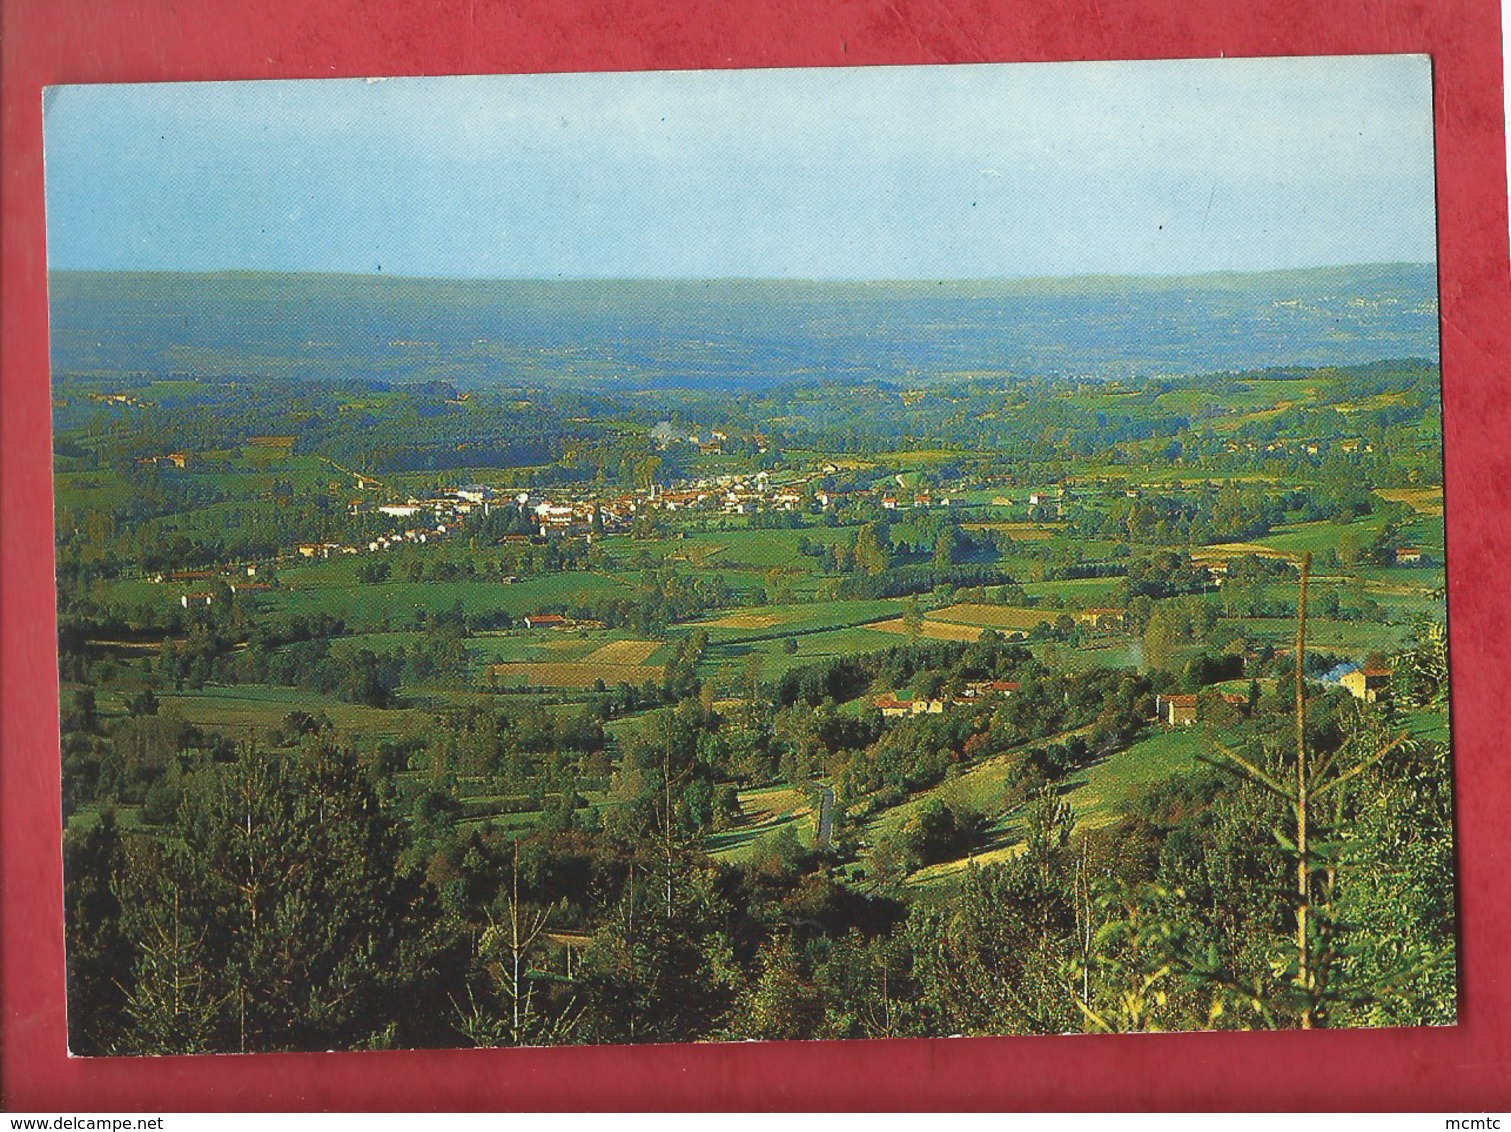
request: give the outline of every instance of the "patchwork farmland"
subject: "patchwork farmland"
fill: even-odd
[[[1028,377],[974,361],[911,374],[868,339],[824,337],[861,310],[926,329],[963,319],[992,341],[1018,324],[1022,296],[995,288],[805,285],[793,296],[751,282],[694,290],[742,331],[712,349],[706,330],[672,350],[654,335],[616,360],[497,341],[497,320],[520,308],[576,320],[619,309],[596,286],[447,288],[448,311],[471,336],[449,355],[419,329],[346,344],[374,367],[339,379],[251,375],[241,353],[193,353],[204,376],[141,377],[134,367],[68,369],[55,383],[60,713],[71,945],[83,964],[82,1051],[242,1049],[237,978],[263,979],[247,1004],[247,1048],[275,1047],[276,965],[320,951],[300,992],[331,1025],[299,1032],[319,1048],[1032,1032],[1301,1025],[1304,1001],[1328,1024],[1451,1022],[1453,939],[1444,522],[1436,365],[1408,359],[1313,368]],[[1338,881],[1312,888],[1327,925],[1359,946],[1337,951],[1339,996],[1301,994],[1269,960],[1294,946],[1294,907],[1274,894],[1296,871],[1293,810],[1263,784],[1296,764],[1298,677],[1306,758],[1338,783],[1315,818]],[[782,382],[726,387],[706,370],[801,325],[823,348],[781,360]],[[330,322],[441,286],[397,279],[381,294],[335,279],[298,285]],[[1384,992],[1358,957],[1393,955],[1398,944],[1438,965]],[[155,310],[201,301],[161,278],[117,281]],[[679,311],[692,299],[676,285],[624,285],[653,311]],[[1364,282],[1285,276],[1319,304]],[[1124,989],[1148,981],[1166,997],[1130,1007]],[[77,921],[81,909],[105,909],[100,932]],[[1188,296],[1166,280],[1150,303]],[[1398,298],[1389,271],[1367,285]],[[391,375],[430,356],[411,381]]]

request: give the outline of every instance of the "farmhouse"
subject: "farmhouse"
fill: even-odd
[[[207,607],[213,604],[214,593],[206,591],[183,594],[180,599],[183,608],[200,607]]]
[[[1161,694],[1156,697],[1156,712],[1161,721],[1170,726],[1188,726],[1196,722],[1197,714],[1197,696],[1193,694]]]
[[[1111,629],[1120,630],[1125,626],[1127,610],[1122,608],[1086,608],[1075,613],[1074,618],[1077,624],[1085,625],[1095,630]]]
[[[1021,690],[1021,682],[1015,681],[978,681],[968,685],[965,693],[966,697],[972,697],[992,695],[1008,697]]]
[[[538,614],[525,617],[526,629],[549,628],[566,628],[569,623],[566,618],[558,614]]]
[[[181,452],[173,452],[163,455],[142,457],[137,460],[137,465],[148,466],[171,467],[179,469],[185,469],[189,460],[189,454]]]
[[[1421,564],[1423,557],[1421,550],[1414,547],[1403,547],[1396,550],[1394,556],[1396,565],[1408,565]]]
[[[875,704],[885,717],[889,718],[915,715],[942,714],[952,701],[941,699],[900,700],[891,694],[885,694],[874,699]]]
[[[1370,703],[1374,703],[1388,697],[1393,670],[1389,668],[1377,667],[1368,667],[1347,672],[1340,681],[1343,687],[1359,700]]]
[[[212,570],[184,570],[170,572],[164,576],[167,580],[176,582],[187,581],[195,581],[214,578],[218,575]]]

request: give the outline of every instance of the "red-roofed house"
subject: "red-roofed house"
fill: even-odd
[[[1021,682],[1015,681],[983,681],[974,683],[968,686],[968,694],[975,695],[994,695],[1009,696],[1021,690]]]
[[[1388,696],[1393,670],[1388,668],[1363,668],[1346,673],[1339,682],[1356,698],[1369,703],[1374,703]]]
[[[1156,699],[1156,711],[1161,721],[1170,726],[1187,726],[1195,723],[1197,716],[1197,696],[1193,694],[1159,694]]]
[[[1249,712],[1249,700],[1248,696],[1237,693],[1224,693],[1223,698],[1226,703],[1238,710],[1246,714]]]

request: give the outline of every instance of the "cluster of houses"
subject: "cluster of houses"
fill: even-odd
[[[510,542],[560,535],[584,535],[591,540],[596,530],[608,534],[628,531],[636,516],[644,512],[708,511],[741,516],[767,510],[790,511],[833,508],[852,498],[877,494],[820,490],[809,497],[804,490],[816,476],[788,485],[773,484],[770,473],[763,471],[700,479],[672,487],[656,485],[603,500],[527,491],[505,494],[485,485],[467,484],[426,495],[382,502],[360,497],[348,502],[350,515],[376,514],[397,520],[415,520],[415,524],[357,545],[326,541],[296,543],[291,552],[299,559],[320,560],[442,540],[461,531],[466,517],[508,507],[529,516],[536,535],[507,535]],[[235,576],[244,569],[247,577],[255,577],[255,565],[156,576],[155,581],[187,581]],[[172,452],[140,458],[139,463],[185,468],[190,454]],[[180,596],[184,608],[210,606],[216,598],[212,591],[198,590]],[[248,440],[252,447],[291,448],[293,437],[253,437]],[[382,491],[383,485],[374,478],[354,472],[355,488],[362,492]],[[952,500],[918,493],[912,502],[915,507],[948,506]],[[896,508],[896,497],[886,494],[881,505]],[[241,588],[266,589],[266,584],[242,582]],[[839,469],[830,464],[824,472],[831,475]],[[715,430],[711,437],[723,440],[723,434]]]
[[[1256,441],[1228,441],[1224,446],[1224,451],[1231,453],[1247,452],[1252,453],[1262,451],[1268,454],[1290,454],[1294,453],[1317,456],[1336,447],[1338,451],[1349,454],[1374,452],[1373,445],[1359,436],[1337,440],[1276,440],[1262,446]]]
[[[769,472],[735,473],[697,479],[670,486],[654,485],[605,499],[529,491],[504,496],[483,485],[466,485],[419,498],[382,503],[359,499],[350,502],[351,514],[376,513],[402,520],[431,515],[437,520],[435,528],[418,528],[375,542],[367,549],[378,550],[399,541],[423,541],[451,532],[462,518],[476,511],[487,514],[496,507],[512,507],[529,516],[539,536],[626,532],[640,513],[704,512],[734,516],[770,512],[829,511],[859,500],[876,501],[883,510],[950,508],[958,502],[958,496],[917,491],[909,496],[879,488],[851,491],[812,486],[837,468],[830,464],[824,472],[786,483],[776,483]],[[1043,501],[1060,502],[1069,497],[1062,487],[1053,494],[1039,492],[1030,497],[1031,508]],[[376,486],[375,481],[358,476],[359,488]]]
[[[779,483],[766,471],[724,474],[623,492],[610,498],[528,490],[511,493],[472,483],[418,497],[378,501],[369,496],[352,498],[347,506],[351,515],[375,514],[416,523],[410,529],[369,541],[365,549],[376,552],[404,542],[427,542],[454,532],[466,516],[509,506],[528,516],[537,536],[627,533],[637,516],[646,513],[702,512],[735,516],[769,512],[826,512],[860,501],[872,502],[889,511],[951,507],[959,501],[957,494],[922,492],[904,493],[890,486],[845,491],[821,485],[825,478],[839,473],[838,465],[828,464],[821,470]],[[358,552],[360,548],[308,542],[295,548],[299,556],[315,558]],[[369,476],[353,473],[358,492],[382,491],[383,484]],[[706,440],[694,433],[686,438],[689,443],[719,443],[728,437],[720,430],[712,430]],[[257,437],[249,444],[293,439]],[[1046,493],[1033,495],[1030,507],[1051,496]],[[173,453],[153,460],[187,458],[183,453]],[[1068,498],[1062,487],[1052,496],[1056,501]],[[680,442],[679,433],[668,438]]]
[[[639,514],[693,512],[735,516],[769,512],[827,512],[864,500],[890,512],[955,507],[960,501],[959,493],[916,491],[908,493],[890,485],[851,490],[822,486],[822,481],[840,470],[831,463],[820,471],[778,483],[769,472],[731,473],[623,492],[608,499],[534,490],[504,493],[482,485],[466,485],[415,498],[380,503],[361,498],[350,501],[351,514],[375,513],[402,520],[433,516],[435,527],[422,526],[373,542],[367,549],[379,550],[401,541],[424,541],[450,533],[464,517],[477,511],[488,515],[494,508],[511,507],[529,516],[538,536],[625,533]],[[1028,495],[1028,510],[1052,504],[1063,517],[1066,502],[1075,498],[1063,484]],[[377,481],[358,475],[356,484],[361,490],[378,487]],[[1021,506],[1021,502],[1002,497],[992,503]]]
[[[734,516],[770,512],[828,511],[862,498],[877,499],[885,510],[895,510],[904,505],[894,493],[879,494],[876,490],[848,492],[823,488],[810,490],[817,476],[778,485],[766,471],[701,478],[671,486],[656,485],[603,500],[521,492],[508,502],[531,514],[541,536],[592,532],[595,521],[606,534],[628,530],[636,517],[643,513],[703,512]],[[911,506],[921,508],[952,505],[953,499],[921,493],[912,496]]]
[[[872,503],[889,512],[955,507],[964,484],[938,492],[904,490],[901,475],[894,484],[847,490],[826,486],[826,479],[839,473],[840,467],[831,463],[812,473],[775,483],[770,472],[735,473],[699,478],[669,486],[655,485],[606,500],[566,498],[523,493],[514,498],[519,506],[533,510],[542,534],[587,529],[596,508],[606,532],[627,528],[640,512],[699,512],[746,515],[764,512],[828,512],[859,502]],[[1064,485],[1030,495],[1029,508],[1053,503],[1063,516],[1064,503],[1073,497]],[[1022,505],[1004,498],[993,503]],[[710,436],[720,439],[724,434],[715,430]],[[696,434],[687,441],[698,442]]]
[[[138,458],[136,462],[138,466],[169,467],[181,470],[187,468],[190,458],[189,454],[184,452],[170,452],[163,454],[146,456]]]
[[[1087,607],[1074,612],[1072,617],[1076,623],[1096,631],[1121,631],[1126,628],[1128,615],[1126,608],[1096,607]]]
[[[524,619],[524,624],[527,630],[538,630],[542,629],[555,630],[604,629],[606,625],[600,620],[580,619],[552,613],[528,614]]]
[[[679,444],[687,444],[705,454],[723,455],[725,445],[730,439],[729,433],[719,428],[711,428],[705,431],[683,433],[669,422],[663,421],[652,430],[652,437],[658,448],[665,450]],[[749,434],[749,439],[759,453],[766,453],[770,440],[763,434],[757,432]]]
[[[439,491],[423,498],[410,497],[406,500],[377,504],[359,498],[351,501],[348,507],[350,514],[377,513],[396,518],[411,518],[427,511],[441,517],[467,515],[480,508],[486,513],[494,497],[492,489],[481,485],[465,485],[457,488]],[[368,489],[378,486],[376,481],[359,474],[356,478],[358,489]]]
[[[258,567],[256,563],[239,563],[212,570],[184,570],[158,573],[151,576],[150,581],[157,584],[190,584],[223,581],[232,594],[248,593],[265,591],[271,588],[268,583],[258,580]],[[179,603],[185,609],[211,607],[216,600],[216,591],[201,589],[180,594]]]
[[[971,683],[957,695],[941,698],[901,699],[890,693],[876,697],[873,702],[885,718],[894,718],[917,715],[940,714],[955,706],[979,702],[982,698],[1011,696],[1021,690],[1021,683],[1016,681],[983,681]]]
[[[784,486],[774,485],[770,473],[761,471],[749,474],[730,474],[696,480],[686,485],[667,489],[652,486],[642,503],[651,510],[672,512],[697,510],[720,512],[727,515],[746,515],[766,511],[799,511],[809,509],[803,490],[806,481]]]
[[[934,507],[951,507],[955,501],[950,496],[944,495],[937,498],[927,493],[916,493],[911,499],[910,504],[912,508],[921,509],[928,509]],[[881,507],[885,510],[894,511],[909,504],[908,499],[900,500],[896,495],[884,495],[881,500]]]
[[[351,500],[348,511],[353,515],[374,513],[401,520],[423,517],[422,523],[393,534],[381,536],[367,542],[366,549],[373,552],[386,550],[398,545],[427,543],[447,537],[461,529],[463,518],[475,512],[488,513],[494,504],[494,494],[491,488],[473,484],[435,492],[422,499],[413,497],[400,501],[376,504],[362,499]],[[301,544],[297,549],[302,556],[326,558],[336,553],[358,553],[360,548],[326,544]],[[358,474],[356,480],[359,490],[379,487],[377,481]]]
[[[1322,677],[1322,683],[1342,687],[1358,700],[1369,703],[1377,703],[1389,698],[1394,670],[1388,666],[1372,665],[1360,666],[1345,664]],[[1190,726],[1199,721],[1198,694],[1190,693],[1157,694],[1156,701],[1156,715],[1159,721],[1170,727]],[[1235,693],[1223,693],[1222,698],[1230,705],[1245,713],[1248,709],[1248,697]]]

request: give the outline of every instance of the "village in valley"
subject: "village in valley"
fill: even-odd
[[[55,385],[65,794],[71,840],[111,836],[131,855],[164,843],[228,768],[272,756],[293,775],[305,751],[347,751],[405,849],[388,864],[434,892],[446,931],[482,930],[515,900],[497,878],[526,863],[539,932],[525,947],[545,982],[499,982],[487,945],[419,968],[505,1013],[514,993],[532,995],[527,1025],[491,1030],[466,1012],[420,1010],[405,1042],[539,1040],[570,1020],[569,1041],[752,1034],[849,1035],[1034,1026],[1003,1001],[975,1024],[952,999],[962,972],[931,971],[900,933],[930,932],[940,904],[1032,869],[1046,879],[1114,857],[1132,870],[1107,893],[1175,867],[1168,840],[1222,813],[1231,784],[1209,761],[1231,748],[1257,760],[1292,727],[1302,566],[1311,592],[1303,668],[1317,743],[1345,753],[1356,735],[1403,728],[1417,754],[1447,751],[1442,500],[1436,366],[1409,361],[1098,382],[962,376],[847,394],[822,381],[743,392],[464,390],[449,382],[303,382],[194,374],[133,380],[63,372]],[[704,940],[738,905],[740,979],[701,985],[710,1029],[626,1019],[607,1004],[646,972],[620,967],[632,875],[642,868],[691,902],[682,931]],[[903,981],[933,1005],[904,1029],[842,1015],[839,959]],[[755,1005],[775,962],[792,964],[810,1007],[774,1022]],[[98,1024],[132,1042],[130,1001],[101,986]]]
[[[219,590],[184,587],[218,581],[230,597],[268,593],[283,567],[340,556],[397,555],[449,539],[469,539],[469,528],[498,517],[487,529],[496,545],[512,551],[564,542],[590,548],[607,540],[652,541],[661,534],[680,542],[715,521],[725,530],[732,516],[767,516],[782,521],[776,529],[800,529],[806,522],[832,529],[872,516],[895,521],[920,513],[955,514],[945,524],[1018,533],[1018,538],[1054,540],[1073,516],[1110,499],[1156,500],[1181,494],[1182,482],[1138,482],[1106,476],[1064,480],[1050,488],[1024,489],[1010,477],[960,477],[923,491],[917,474],[853,477],[831,461],[817,468],[734,471],[610,492],[567,488],[518,490],[472,482],[399,497],[381,477],[346,471],[350,541],[298,542],[263,559],[194,569],[157,571],[149,580],[167,586],[184,609],[213,607]],[[970,603],[945,604],[911,626],[903,616],[874,618],[865,623],[875,630],[969,641],[982,631],[1000,631],[1006,640],[1025,640],[1031,631],[1075,632],[1078,641],[1105,644],[1129,634],[1129,609],[1088,604],[1072,598],[1040,603],[1037,617],[1020,608],[1015,616],[971,610]],[[986,695],[1008,695],[1022,687],[1018,681],[973,681],[949,695],[905,700],[888,690],[871,698],[883,718],[940,712]],[[1388,693],[1390,668],[1360,657],[1341,661],[1321,679],[1369,703]],[[1295,556],[1266,546],[1228,548],[1220,545],[1192,549],[1189,564],[1218,594],[1233,560],[1255,555],[1282,563]],[[1358,436],[1319,441],[1273,440],[1263,446],[1264,456],[1357,456],[1373,452],[1372,444]],[[605,623],[557,602],[513,619],[516,630],[602,631]],[[703,457],[722,457],[729,433],[717,428],[684,435],[664,420],[652,430],[653,450],[663,452],[683,446]],[[1173,728],[1198,721],[1196,693],[1171,692],[1155,696],[1153,718]],[[1405,568],[1423,565],[1423,551],[1414,545],[1383,545],[1377,538],[1374,561]],[[138,467],[182,472],[190,467],[190,452],[136,457]],[[293,454],[296,438],[254,436],[247,446]],[[759,457],[768,453],[769,438],[757,432],[735,441]],[[92,394],[94,403],[142,406],[133,396]],[[1247,713],[1251,697],[1230,691],[1221,694],[1231,709]],[[1255,454],[1260,444],[1225,442],[1224,454]],[[985,504],[992,523],[968,522]],[[515,585],[521,574],[501,573],[498,584]],[[508,664],[486,670],[491,677],[509,673]],[[672,553],[667,561],[688,563],[693,557]],[[328,490],[339,496],[342,482],[332,479]],[[465,406],[470,394],[446,402]]]
[[[570,74],[349,81],[64,86],[45,101],[60,758],[70,1053],[88,1056],[1453,1025],[1459,984],[1431,58],[1384,56]]]

